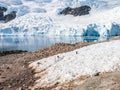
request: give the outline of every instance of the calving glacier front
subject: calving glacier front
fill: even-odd
[[[44,11],[46,12],[33,12],[32,9],[28,9],[32,12],[27,13],[24,15],[19,16],[15,19],[7,23],[0,23],[0,35],[37,35],[41,34],[48,35],[69,35],[74,36],[72,35],[87,36],[109,36],[120,35],[120,12],[120,6],[115,3],[118,3],[114,1],[114,5],[112,5],[110,0],[106,7],[108,8],[104,7],[106,9],[102,10],[100,9],[101,7],[98,9],[91,4],[87,4],[89,3],[86,1],[84,0],[84,3],[85,2],[87,2],[86,4],[91,6],[92,9],[89,15],[81,16],[77,16],[75,17],[71,15],[66,15],[66,16],[58,14],[60,8],[64,8],[71,5],[73,7],[78,6],[78,4],[80,2],[75,2],[78,3],[76,4],[72,2],[71,4],[66,3],[67,1],[62,2],[64,3],[58,3],[56,2],[60,2],[60,0],[46,0],[46,2],[39,2],[39,5],[34,3],[34,4],[38,10],[38,7],[42,9],[39,9]],[[29,4],[31,5],[31,2],[37,2],[34,0],[29,1],[25,0],[22,0],[24,1],[24,5],[26,5],[30,7]],[[101,1],[102,0],[97,0],[96,3],[99,1]],[[82,2],[83,0],[79,0]],[[75,5],[72,5],[73,3]],[[110,4],[111,5],[111,9],[110,6]],[[93,0],[88,0],[91,1]],[[21,4],[22,5],[23,1]],[[82,4],[83,2],[80,3]],[[93,2],[89,2],[90,3],[91,3]],[[103,3],[102,1],[101,3]],[[101,5],[104,5],[105,3],[104,4]]]

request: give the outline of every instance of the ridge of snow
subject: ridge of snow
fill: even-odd
[[[39,77],[40,77],[36,82],[35,88],[36,87],[40,87],[50,86],[56,83],[61,83],[68,82],[77,78],[84,75],[92,75],[98,72],[107,72],[112,71],[118,69],[120,69],[119,66],[120,68],[120,40],[114,40],[116,41],[105,42],[92,45],[88,46],[78,49],[75,50],[70,52],[64,53],[63,53],[46,58],[32,62],[29,66],[35,69],[36,75],[34,76]]]

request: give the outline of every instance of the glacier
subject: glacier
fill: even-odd
[[[0,35],[45,35],[52,36],[50,35],[60,36],[58,35],[67,36],[96,36],[100,37],[111,36],[116,36],[120,35],[120,20],[119,22],[120,16],[120,1],[118,0],[73,0],[6,0],[0,0],[0,6],[3,6],[8,8],[8,11],[5,13],[8,13],[12,11],[13,10],[17,11],[17,18],[7,23],[4,23],[0,22]],[[92,9],[89,15],[75,17],[71,15],[65,15],[67,16],[61,15],[59,13],[60,11],[69,6],[70,7],[78,7],[83,5],[89,5]]]

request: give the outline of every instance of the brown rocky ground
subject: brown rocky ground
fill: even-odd
[[[33,70],[29,69],[28,66],[29,62],[47,57],[60,53],[71,51],[75,49],[80,48],[84,46],[90,45],[92,44],[96,44],[91,42],[92,43],[83,43],[69,44],[60,43],[62,44],[56,44],[52,46],[42,49],[38,51],[32,52],[25,52],[21,54],[13,54],[4,56],[0,56],[0,90],[29,90],[30,87],[34,84],[35,78],[33,77],[34,73]],[[84,84],[85,85],[81,84],[79,86],[74,86],[74,82],[70,82],[63,85],[63,89],[61,87],[61,90],[66,90],[66,89],[70,90],[99,90],[99,89],[96,89],[97,87],[98,86],[93,84],[97,82],[99,82],[100,84],[101,80],[105,80],[107,82],[106,80],[109,79],[110,76],[117,79],[120,75],[119,75],[120,73],[118,72],[111,72],[113,73],[106,74],[104,75],[108,75],[106,77],[101,79],[102,75],[98,75],[91,78],[86,77],[88,78],[86,79],[85,77],[83,80],[85,79]],[[54,87],[43,89],[46,90],[51,90],[51,89],[56,87],[58,85],[52,86]],[[120,37],[115,37],[117,38],[113,38],[116,40],[120,39]],[[91,86],[89,87],[96,87],[92,89],[87,88],[87,87]],[[70,87],[65,88],[64,89],[65,85],[67,85]],[[111,85],[114,83],[109,83],[107,84]],[[112,89],[115,90],[120,90],[120,86],[119,89]],[[119,84],[114,84],[119,86],[120,84],[118,81]],[[75,87],[77,87],[72,89],[73,86]],[[79,82],[79,78],[77,81]],[[107,90],[108,89],[103,89],[105,90]],[[87,81],[88,83],[88,84],[86,83]],[[116,85],[115,87],[117,87]],[[85,86],[86,88],[84,88]],[[41,90],[43,90],[42,88]],[[111,88],[110,90],[112,90]],[[116,75],[118,76],[115,76]],[[81,78],[80,79],[81,81]],[[95,78],[97,79],[94,79]],[[98,81],[95,81],[96,80]],[[91,81],[93,82],[90,82]]]
[[[98,76],[94,76],[90,78],[87,78],[83,83],[78,86],[75,86],[77,87],[70,89],[73,90],[120,90],[120,72],[118,71],[114,72],[111,72],[102,74]]]

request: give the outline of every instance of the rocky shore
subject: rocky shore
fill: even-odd
[[[84,43],[68,44],[62,43],[53,45],[49,47],[33,52],[24,52],[20,54],[12,54],[4,56],[0,56],[0,90],[31,90],[31,87],[35,84],[35,80],[38,79],[34,77],[35,72],[31,69],[28,67],[29,63],[35,61],[33,60],[38,60],[44,58],[55,55],[60,53],[72,51],[72,50],[84,47],[96,43],[89,42],[91,43]],[[115,71],[115,72],[98,73],[92,77],[86,76],[82,77],[68,83],[67,82],[62,85],[63,88],[57,90],[106,90],[110,88],[110,87],[115,89],[113,90],[119,90],[120,88],[119,71]],[[52,87],[42,89],[38,88],[38,90],[55,90],[56,86],[57,87],[59,86],[57,84]],[[111,40],[119,40],[120,38],[120,37],[117,37],[113,39]],[[79,84],[76,86],[75,82]],[[110,90],[112,90],[111,88]]]
[[[13,50],[9,51],[0,51],[0,56],[4,56],[12,54],[19,54],[24,52],[28,52],[27,51],[17,50]]]

